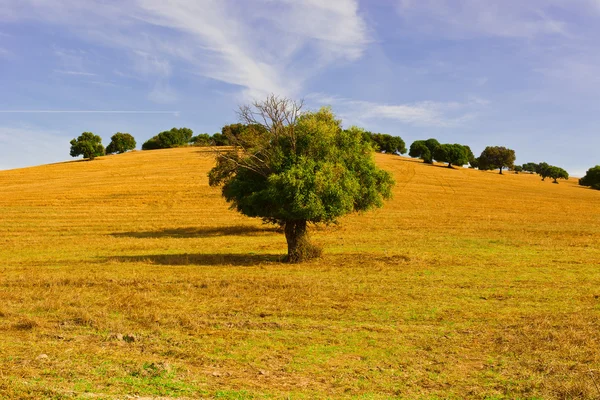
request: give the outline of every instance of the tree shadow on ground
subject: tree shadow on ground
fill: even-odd
[[[198,238],[224,236],[257,236],[279,232],[277,227],[261,227],[253,226],[237,225],[235,226],[209,227],[189,227],[161,230],[157,231],[135,232],[120,232],[111,234],[111,236],[118,237],[149,238]]]
[[[190,265],[207,266],[215,266],[219,265],[226,266],[249,266],[267,263],[278,263],[283,261],[284,255],[235,254],[214,254],[163,254],[149,255],[108,257],[106,261],[125,263],[135,263],[140,262],[159,265],[180,266]]]

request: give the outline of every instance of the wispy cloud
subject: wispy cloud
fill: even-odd
[[[90,77],[91,76],[97,76],[97,74],[93,73],[80,71],[60,70],[54,70],[54,72],[67,75],[84,76]]]
[[[181,111],[165,111],[143,110],[0,110],[0,113],[7,114],[164,114],[179,115]]]
[[[169,76],[176,64],[183,63],[193,67],[197,74],[242,88],[245,96],[254,97],[273,92],[288,95],[295,95],[301,92],[304,82],[319,70],[333,63],[353,61],[361,57],[369,41],[367,26],[359,12],[358,0],[339,0],[329,3],[318,0],[257,0],[240,2],[232,0],[174,0],[167,2],[160,0],[125,0],[114,6],[99,0],[82,2],[73,0],[24,0],[17,5],[5,5],[13,18],[34,18],[50,24],[57,24],[75,31],[89,41],[125,50],[134,60],[135,73],[147,73],[139,68],[141,63],[155,70],[145,76],[153,81],[149,96],[167,98],[175,95],[169,84]],[[78,54],[62,54],[73,66],[77,61]],[[70,68],[65,65],[65,70],[86,71],[82,68]]]
[[[13,53],[6,49],[0,47],[0,58],[11,59],[14,57]]]
[[[571,2],[566,2],[558,0],[491,0],[487,1],[473,0],[398,0],[397,11],[406,24],[410,25],[410,29],[416,29],[422,33],[427,31],[437,35],[442,34],[447,37],[461,37],[475,35],[482,35],[515,38],[532,38],[542,35],[569,35],[570,33],[566,22],[552,14],[552,9],[563,8],[568,9],[572,6]],[[572,0],[580,4],[589,0]]]
[[[311,103],[334,106],[346,122],[362,124],[375,119],[385,119],[398,121],[406,125],[424,127],[455,127],[475,118],[482,108],[490,104],[484,99],[474,98],[465,103],[455,102],[443,102],[425,101],[408,104],[387,104],[329,96],[319,93],[314,93],[307,96],[307,101]]]

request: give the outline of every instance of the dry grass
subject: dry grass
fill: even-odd
[[[206,174],[212,163],[210,155],[193,148],[132,153],[99,159],[0,172],[0,396],[8,398],[122,398],[126,395],[201,398],[433,398],[599,398],[600,390],[600,192],[578,187],[574,179],[557,185],[529,176],[442,168],[395,156],[377,155],[377,162],[396,176],[395,198],[379,211],[344,218],[339,226],[312,229],[312,239],[326,250],[322,259],[295,266],[278,262],[285,252],[284,234],[228,210],[217,189],[208,187]]]

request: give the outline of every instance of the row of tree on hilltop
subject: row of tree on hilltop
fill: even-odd
[[[569,179],[569,173],[562,168],[544,162],[538,163],[531,162],[515,166],[516,155],[514,150],[500,146],[487,146],[479,157],[475,157],[469,145],[453,144],[442,144],[434,138],[425,140],[415,140],[408,151],[409,156],[422,159],[426,163],[433,164],[434,160],[440,162],[447,163],[449,168],[466,165],[481,170],[498,170],[501,175],[504,169],[511,169],[517,173],[522,172],[535,173],[541,176],[543,182],[547,178],[552,178],[554,183],[558,183],[558,179]],[[247,139],[252,135],[261,134],[262,125],[247,125],[238,123],[224,126],[220,132],[212,135],[202,133],[195,136],[190,128],[174,128],[162,132],[143,143],[142,150],[173,148],[191,145],[196,146],[228,146]],[[112,136],[110,144],[104,149],[101,137],[90,132],[85,132],[71,141],[70,155],[74,157],[81,156],[90,159],[107,154],[120,154],[136,148],[136,142],[132,134],[117,132]],[[401,137],[362,130],[362,138],[375,150],[388,153],[403,154],[407,152],[405,143]],[[587,186],[600,190],[600,165],[587,171],[586,175],[579,180],[580,185]]]

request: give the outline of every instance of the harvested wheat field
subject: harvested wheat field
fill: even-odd
[[[323,258],[295,266],[278,262],[287,250],[283,233],[229,210],[218,189],[208,186],[207,172],[213,164],[213,154],[198,147],[103,156],[91,162],[73,162],[0,172],[0,334],[0,396],[11,398],[122,398],[129,396],[172,398],[337,398],[382,399],[392,398],[589,399],[600,397],[600,192],[578,186],[575,178],[557,185],[533,175],[450,169],[392,155],[376,155],[377,164],[395,174],[394,198],[380,210],[343,218],[338,226],[312,227],[312,240],[324,248]]]

